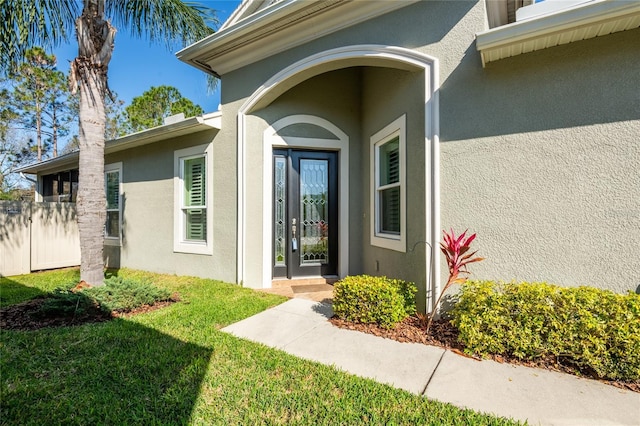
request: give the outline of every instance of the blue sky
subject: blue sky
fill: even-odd
[[[176,87],[184,97],[188,98],[208,112],[216,111],[220,102],[219,88],[214,93],[208,94],[206,78],[204,73],[178,60],[174,55],[177,50],[171,51],[161,44],[150,44],[147,40],[131,38],[126,29],[121,29],[116,36],[114,54],[110,63],[108,77],[111,90],[117,93],[119,98],[129,104],[132,98],[140,95],[152,86],[167,85]],[[53,51],[57,58],[59,70],[67,73],[69,68],[69,62],[73,60],[77,54],[77,45],[74,39],[70,44],[61,46]],[[216,11],[219,21],[224,22],[240,3],[240,0],[200,0]]]

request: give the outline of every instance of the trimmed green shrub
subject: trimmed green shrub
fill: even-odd
[[[531,360],[543,357],[553,356],[573,364],[582,369],[591,370],[602,378],[633,381],[640,379],[640,295],[631,293],[623,295],[590,287],[575,287],[565,288],[545,283],[498,283],[490,281],[468,281],[461,289],[458,302],[452,311],[453,323],[459,330],[459,338],[469,354],[503,354]]]
[[[116,277],[114,276],[104,280],[104,285],[99,287],[91,287],[83,290],[82,293],[93,299],[106,311],[128,311],[144,305],[152,305],[157,302],[170,300],[171,296],[170,291],[159,288],[150,283]]]
[[[71,316],[83,314],[91,309],[96,307],[95,301],[80,292],[76,293],[64,288],[57,288],[49,293],[36,314],[44,316],[54,315]]]
[[[171,300],[171,295],[169,291],[156,287],[150,283],[133,280],[127,280],[117,277],[110,277],[104,281],[104,286],[85,288],[79,291],[73,291],[69,289],[58,288],[48,295],[38,311],[40,315],[80,315],[92,308],[101,310],[108,313],[113,311],[126,312],[144,305],[152,305],[157,302]]]
[[[417,290],[413,283],[385,277],[376,277],[365,275],[349,276],[334,284],[333,310],[338,317],[345,320],[360,323],[375,323],[386,328],[392,328],[399,322],[416,312],[415,301],[415,294]]]

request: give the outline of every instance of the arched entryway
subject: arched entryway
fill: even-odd
[[[408,220],[422,221],[421,234],[407,239],[406,247],[391,255],[410,256],[418,242],[429,248],[424,250],[424,258],[421,262],[410,261],[422,265],[426,298],[430,300],[437,289],[438,266],[436,246],[439,235],[438,152],[437,61],[429,56],[404,48],[373,45],[360,45],[338,48],[319,53],[299,61],[277,73],[247,99],[238,113],[238,279],[241,283],[251,275],[251,286],[270,287],[273,273],[273,215],[267,211],[273,206],[273,151],[281,147],[337,152],[340,156],[340,219],[338,276],[350,274],[349,224],[354,222],[354,212],[349,212],[349,179],[354,170],[349,170],[349,136],[337,125],[320,114],[288,114],[271,122],[260,138],[262,142],[262,224],[260,236],[247,234],[247,223],[256,219],[256,212],[251,208],[252,198],[248,200],[247,179],[249,166],[256,163],[255,150],[248,150],[248,143],[256,144],[257,135],[253,134],[255,126],[248,126],[248,117],[267,110],[269,106],[290,90],[313,78],[339,70],[357,67],[367,70],[380,69],[403,70],[421,78],[420,105],[408,113],[415,123],[416,114],[421,115],[420,141],[412,134],[407,143],[422,144],[420,163],[422,167],[420,179],[425,181],[419,198],[425,201],[420,211],[420,217],[414,217],[404,212]],[[327,137],[299,137],[281,134],[281,130],[289,126],[301,123],[322,128],[333,136]],[[247,258],[247,248],[257,243],[261,244],[260,259]],[[361,134],[359,143],[369,144],[369,134]],[[377,268],[379,261],[373,259],[377,254],[365,259],[368,268],[374,260]],[[255,268],[255,261],[260,261],[258,280]],[[412,178],[417,180],[416,171],[418,167],[413,167]],[[251,195],[255,191],[251,182]]]

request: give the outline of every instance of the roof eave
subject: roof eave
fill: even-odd
[[[640,25],[640,2],[634,2],[614,0],[599,0],[553,13],[495,28],[476,34],[476,48],[481,53],[483,64],[513,56],[559,45],[587,39],[620,31],[636,28]]]
[[[281,0],[259,11],[176,53],[178,59],[200,69],[221,75],[316,39],[381,15],[410,5],[421,0],[385,1],[328,0],[321,2],[315,2],[295,0]]]
[[[195,133],[206,130],[221,130],[221,113],[218,111],[203,116],[193,117],[174,123],[159,126],[128,135],[112,140],[105,142],[105,155],[177,137]],[[68,167],[77,166],[79,155],[79,151],[75,151],[68,154],[51,159],[21,167],[16,169],[15,172],[21,173],[36,174],[49,171],[59,170]]]

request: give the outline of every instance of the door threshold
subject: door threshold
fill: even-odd
[[[298,277],[290,279],[286,278],[274,278],[272,281],[272,288],[287,287],[299,286],[322,285],[332,285],[339,280],[339,277],[334,275],[335,276],[320,276]]]

